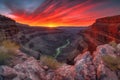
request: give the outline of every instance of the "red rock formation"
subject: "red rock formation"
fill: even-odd
[[[100,18],[96,20],[96,23],[102,23],[113,24],[111,23],[115,24],[120,23],[120,15],[118,15],[116,16],[108,17]]]
[[[89,50],[90,49],[93,51],[97,45],[109,43],[111,41],[113,41],[120,42],[120,15],[116,16],[108,17],[97,19],[95,23],[88,27],[90,28],[85,32],[84,37],[85,37],[87,42],[89,46]]]
[[[102,36],[106,36],[104,37],[108,38],[108,41],[114,40],[119,41],[120,37],[119,34],[120,36],[120,15],[116,16],[108,17],[97,19],[96,22],[91,26],[90,26],[93,32],[94,33],[98,34]]]

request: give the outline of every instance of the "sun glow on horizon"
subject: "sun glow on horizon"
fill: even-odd
[[[58,26],[59,25],[53,24],[47,24],[48,27],[53,28]]]
[[[115,1],[115,0],[111,1],[113,0],[108,1],[104,0],[37,0],[40,1],[40,2],[41,3],[36,5],[36,1],[38,3],[40,3],[35,0],[33,0],[33,3],[35,4],[31,4],[31,1],[27,1],[26,3],[26,0],[20,1],[21,0],[16,0],[12,2],[10,2],[6,0],[4,3],[7,9],[6,10],[7,12],[1,9],[0,13],[1,12],[6,14],[2,14],[13,19],[17,22],[20,23],[30,25],[32,28],[32,26],[50,27],[50,28],[63,26],[64,27],[71,27],[76,26],[74,27],[88,26],[93,24],[97,18],[101,18],[102,17],[116,15],[120,14],[119,5],[117,4],[115,4],[118,0]],[[115,6],[108,6],[112,4]],[[18,1],[19,5],[16,5]],[[114,3],[113,3],[114,1],[116,2]],[[104,6],[106,7],[103,7]],[[109,13],[111,14],[108,14]]]
[[[51,23],[40,23],[38,24],[29,24],[27,25],[34,26],[40,26],[53,28],[61,26],[65,26],[63,25]]]
[[[51,21],[46,21],[38,20],[38,22],[35,21],[35,22],[32,20],[28,18],[30,17],[26,18],[28,19],[20,17],[16,16],[18,17],[9,17],[15,20],[17,22],[23,24],[29,25],[35,27],[33,26],[37,26],[40,27],[38,26],[45,27],[51,27],[49,28],[62,27],[60,26],[65,27],[69,27],[67,26],[71,27],[75,26],[73,27],[82,27],[86,26],[86,27],[94,23],[96,21],[94,20],[85,21],[83,20],[82,22],[82,20],[78,22],[71,21],[67,23],[61,22],[63,21],[59,21],[55,22],[57,21],[49,22]]]

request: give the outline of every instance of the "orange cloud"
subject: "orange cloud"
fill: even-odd
[[[11,10],[15,10],[12,13],[12,15],[14,15],[13,19],[14,19],[18,22],[31,25],[32,26],[47,26],[51,27],[64,26],[87,26],[91,24],[95,21],[96,18],[101,17],[109,13],[106,12],[111,12],[116,9],[103,8],[99,9],[99,7],[100,7],[106,4],[106,2],[98,2],[94,0],[77,0],[73,1],[67,0],[62,0],[58,1],[54,0],[46,0],[45,2],[32,12],[30,13],[31,12],[27,12],[24,10],[17,10],[13,8],[15,7],[10,6]],[[98,7],[99,10],[97,10]]]

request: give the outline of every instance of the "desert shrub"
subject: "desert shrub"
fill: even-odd
[[[18,49],[19,49],[19,45],[14,42],[10,41],[11,40],[7,40],[2,42],[2,46],[9,50],[10,51],[14,51]]]
[[[6,40],[8,41],[3,41],[0,47],[0,65],[6,64],[6,61],[16,55],[16,50],[19,49],[19,46],[13,42]]]
[[[10,55],[9,55],[7,50],[4,48],[0,47],[0,65],[6,64],[5,63],[5,61],[9,59],[10,57]]]
[[[120,57],[118,56],[119,57],[115,57],[108,55],[102,57],[103,60],[106,64],[111,70],[116,70],[120,69]]]
[[[60,67],[61,65],[62,67],[62,63],[58,62],[55,58],[50,56],[42,55],[40,58],[40,60],[43,64],[48,66],[48,67],[52,69],[56,69]]]
[[[115,48],[116,48],[117,44],[115,41],[111,41],[110,43],[109,41],[109,45]]]

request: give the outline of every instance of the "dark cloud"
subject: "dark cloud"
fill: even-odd
[[[22,13],[35,11],[33,10],[35,9],[45,0],[21,0],[23,1],[19,0],[0,0],[0,4],[1,4],[8,9],[11,10],[11,13],[20,13],[21,14]],[[0,6],[0,10],[1,8],[3,6]]]
[[[37,15],[38,14],[44,11],[49,7],[52,5],[55,7],[49,12],[52,12],[57,8],[64,6],[64,8],[67,7],[65,8],[70,8],[79,4],[81,4],[87,2],[89,2],[85,5],[88,5],[93,4],[93,5],[97,3],[102,3],[106,2],[109,4],[107,5],[103,5],[106,6],[111,6],[109,5],[114,6],[119,6],[120,4],[120,0],[0,0],[0,5],[3,5],[1,6],[0,7],[1,10],[3,6],[6,7],[6,12],[8,8],[10,11],[11,9],[11,13],[15,13],[19,14],[17,13],[21,14],[24,13],[28,14],[28,13],[32,12]]]

